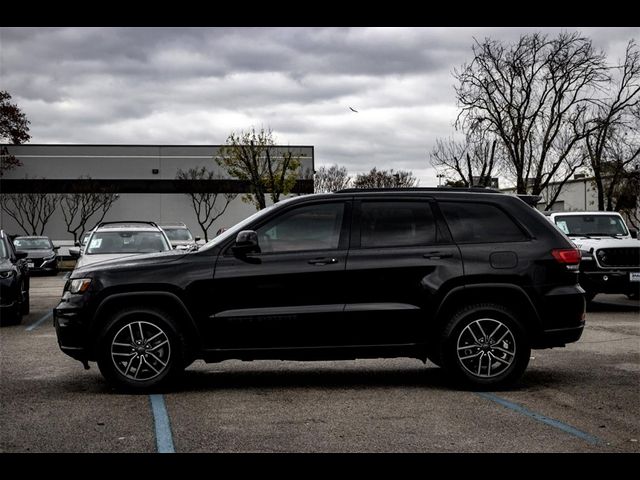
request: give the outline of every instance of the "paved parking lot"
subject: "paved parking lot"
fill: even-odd
[[[187,371],[183,382],[165,395],[123,395],[105,384],[94,363],[88,372],[58,349],[50,313],[58,300],[64,281],[59,277],[34,277],[31,288],[31,312],[20,325],[0,328],[0,452],[450,452],[640,452],[640,305],[619,295],[600,295],[587,315],[587,328],[580,342],[563,349],[533,351],[530,365],[521,382],[509,391],[478,393],[454,390],[436,365],[405,359],[332,362],[228,361],[218,364],[195,363]]]

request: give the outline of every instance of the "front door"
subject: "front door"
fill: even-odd
[[[234,255],[230,247],[220,254],[215,269],[212,294],[214,307],[206,323],[207,348],[222,349],[275,349],[324,346],[333,345],[340,326],[345,300],[345,286],[344,275],[348,244],[350,212],[350,201],[343,200],[325,201],[292,206],[255,225],[246,227],[257,232],[261,252],[241,256]]]

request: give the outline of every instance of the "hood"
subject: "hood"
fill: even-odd
[[[570,237],[571,240],[579,249],[588,251],[593,248],[595,250],[602,248],[626,248],[633,247],[640,248],[640,241],[636,239],[630,238],[599,237],[592,237],[588,238],[584,237]]]
[[[49,257],[53,255],[56,255],[54,251],[50,249],[46,249],[30,250],[20,249],[23,251],[27,252],[28,256],[27,258],[32,258],[37,259],[42,258]]]
[[[78,271],[85,273],[97,270],[120,268],[124,268],[134,266],[138,266],[146,264],[156,264],[176,261],[188,254],[187,252],[180,250],[171,250],[163,252],[142,254],[106,254],[82,255],[77,262],[74,270],[74,274]]]

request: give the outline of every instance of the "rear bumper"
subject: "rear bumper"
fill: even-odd
[[[542,324],[542,328],[539,334],[533,339],[532,348],[545,348],[560,347],[579,340],[584,329],[585,323],[586,302],[583,289],[578,285],[551,288],[543,297],[539,313]]]

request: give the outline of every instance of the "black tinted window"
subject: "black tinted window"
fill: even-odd
[[[305,206],[291,210],[276,218],[257,229],[260,247],[263,253],[296,251],[338,249],[340,234],[344,212],[344,203],[336,202],[332,203]]]
[[[361,247],[379,247],[421,245],[435,243],[436,237],[436,229],[430,205],[426,202],[412,201],[401,202],[371,201],[366,201],[361,203]]]
[[[519,241],[525,240],[526,236],[514,222],[501,210],[497,207],[489,204],[480,203],[452,202],[440,202],[440,208],[444,215],[455,241],[459,243],[485,243]]]

